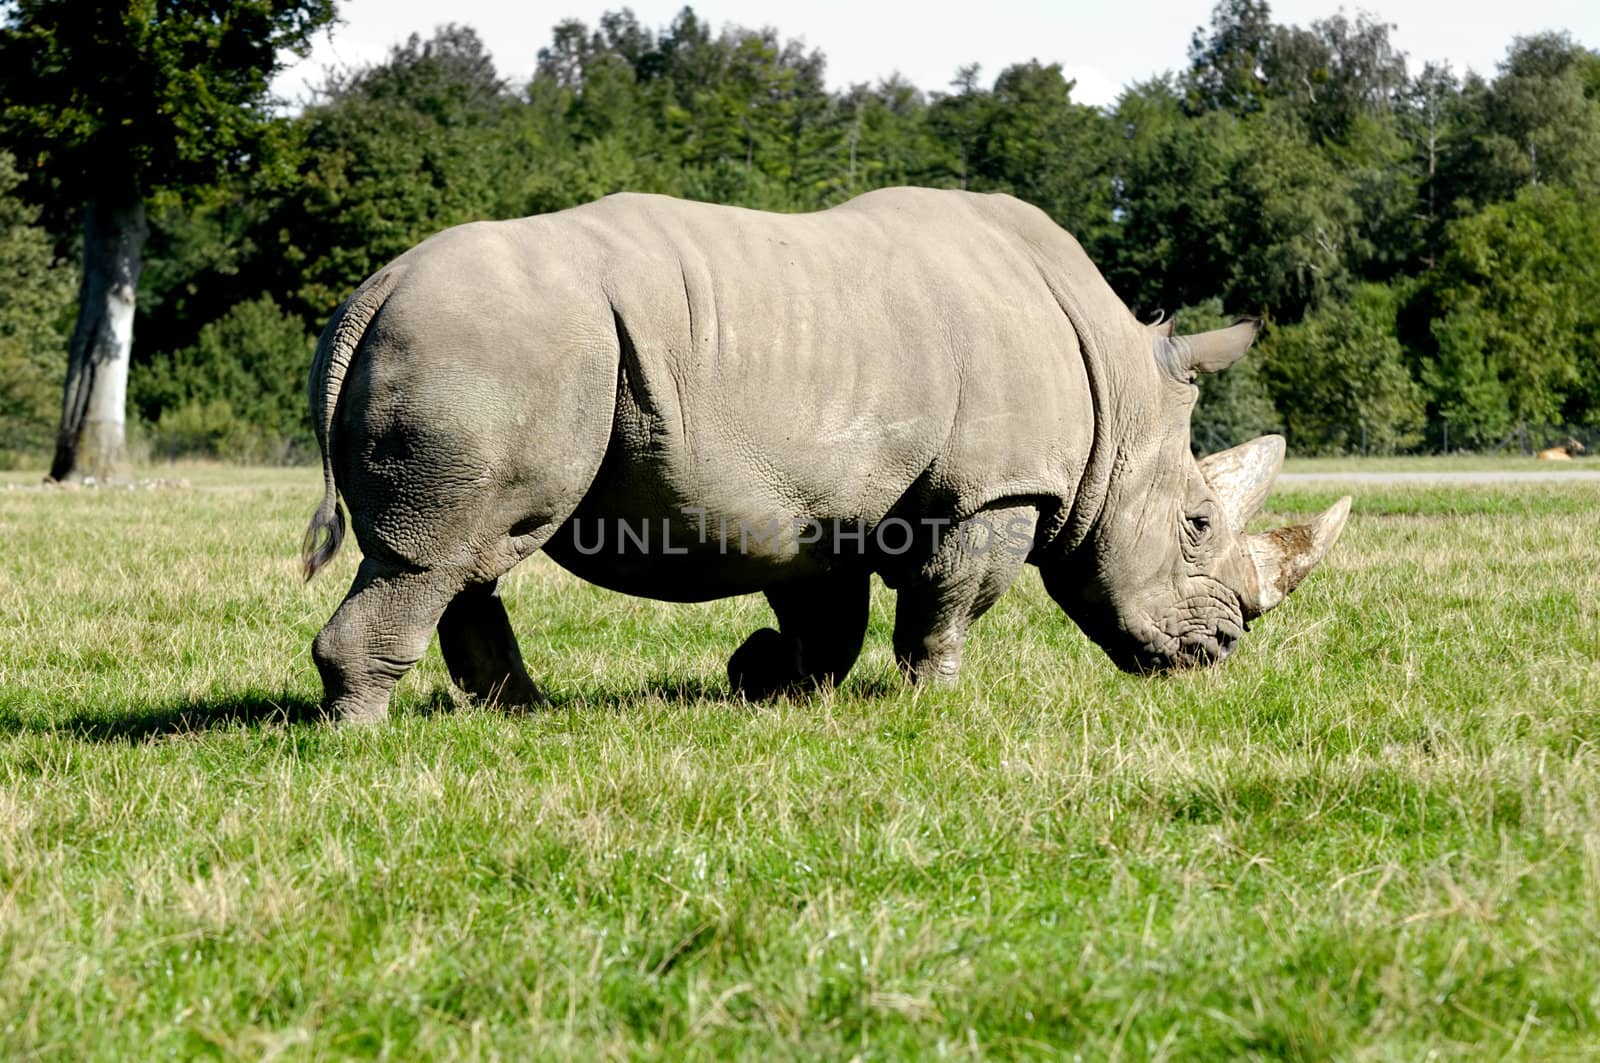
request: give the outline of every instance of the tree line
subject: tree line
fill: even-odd
[[[1494,447],[1524,424],[1600,424],[1600,55],[1560,32],[1513,40],[1493,78],[1432,65],[1413,70],[1390,39],[1394,27],[1366,15],[1333,15],[1304,27],[1275,23],[1265,0],[1223,0],[1193,36],[1186,66],[1130,86],[1107,108],[1080,104],[1059,65],[1022,61],[989,78],[974,65],[931,93],[898,78],[829,90],[824,55],[768,28],[711,27],[687,7],[666,28],[645,27],[626,9],[556,25],[527,84],[508,83],[470,27],[451,25],[396,46],[381,64],[330,73],[310,104],[288,115],[265,106],[264,84],[283,48],[299,47],[333,15],[331,3],[250,0],[262,18],[249,32],[271,47],[240,50],[232,109],[220,105],[145,146],[137,121],[117,144],[111,165],[141,170],[142,257],[127,400],[156,455],[203,454],[251,460],[302,460],[314,454],[303,388],[315,334],[336,304],[371,271],[431,233],[460,222],[557,210],[625,189],[787,211],[820,210],[877,186],[913,184],[1008,192],[1034,203],[1075,234],[1129,306],[1146,318],[1176,311],[1180,331],[1200,331],[1247,313],[1267,321],[1258,355],[1207,381],[1194,419],[1197,445],[1211,450],[1265,430],[1283,430],[1297,453],[1406,450],[1425,446]],[[64,356],[84,294],[85,184],[105,175],[105,160],[67,158],[72,114],[39,95],[72,91],[0,76],[0,274],[12,279],[0,294],[0,452],[22,461],[51,446],[61,420]],[[12,3],[4,33],[15,39],[52,4]],[[182,88],[181,47],[146,58]],[[154,5],[156,20],[192,6]]]

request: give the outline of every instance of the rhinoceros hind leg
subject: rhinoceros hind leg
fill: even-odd
[[[410,569],[368,556],[362,561],[349,593],[313,642],[313,656],[325,686],[324,711],[341,722],[376,722],[387,718],[389,696],[396,682],[422,657],[439,616],[465,582],[458,572],[443,569],[423,570]]]
[[[528,707],[544,704],[546,700],[536,688],[526,672],[517,641],[499,593],[498,581],[469,585],[453,599],[439,620],[438,629],[441,652],[453,682],[473,698],[507,707]]]
[[[866,572],[851,572],[770,588],[765,593],[777,616],[780,630],[763,628],[750,635],[729,660],[728,675],[734,692],[754,700],[836,684],[844,678],[859,656],[867,625],[870,577]]]
[[[963,646],[969,627],[1000,598],[1021,570],[1031,548],[1038,512],[1035,506],[1022,505],[987,509],[961,526],[948,530],[935,554],[915,574],[896,580],[897,599],[893,641],[898,664],[912,682],[954,683],[960,672]]]

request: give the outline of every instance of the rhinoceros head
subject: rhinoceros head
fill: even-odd
[[[1196,373],[1222,370],[1242,356],[1258,332],[1255,321],[1242,321],[1229,328],[1193,336],[1172,336],[1170,324],[1145,329],[1157,366],[1159,402],[1139,415],[1140,424],[1123,433],[1099,520],[1073,553],[1040,566],[1047,589],[1065,610],[1124,670],[1146,672],[1216,662],[1228,654],[1250,621],[1278,605],[1315,566],[1340,534],[1350,508],[1347,496],[1309,523],[1248,535],[1245,526],[1260,509],[1284,461],[1284,438],[1271,434],[1196,462],[1190,451],[1190,415],[1199,390],[1192,384]]]

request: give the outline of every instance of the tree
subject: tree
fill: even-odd
[[[1234,252],[1228,256],[1229,282],[1224,292],[1226,304],[1259,313],[1270,310],[1281,320],[1294,321],[1347,284],[1350,260],[1361,253],[1355,245],[1361,213],[1349,172],[1342,171],[1327,153],[1316,149],[1291,111],[1273,102],[1239,124],[1229,143],[1234,153],[1225,186],[1216,192],[1228,213],[1224,228],[1212,238],[1226,240]]]
[[[1359,121],[1392,112],[1406,85],[1406,62],[1388,38],[1395,26],[1375,20],[1361,12],[1353,21],[1342,14],[1313,22],[1310,28],[1275,26],[1261,56],[1261,95],[1290,102],[1306,124],[1314,140],[1323,143],[1347,143]]]
[[[707,140],[715,154],[701,153],[706,162],[741,163],[746,173],[759,173],[782,189],[789,209],[813,209],[831,200],[834,188],[843,184],[845,128],[824,83],[824,56],[794,40],[781,42],[775,30],[755,31],[729,28],[716,40],[722,74],[709,88],[712,92],[695,94],[699,105],[710,103],[724,118],[723,123],[700,123],[701,128],[722,129]],[[749,204],[773,207],[778,203]]]
[[[540,52],[539,67],[529,91],[531,107],[545,117],[537,125],[559,159],[535,179],[535,209],[567,206],[602,193],[625,189],[674,192],[696,198],[769,209],[815,209],[839,199],[850,183],[848,136],[850,113],[825,88],[823,55],[793,40],[782,41],[775,31],[729,27],[716,35],[686,7],[669,27],[654,37],[627,11],[604,14],[596,31],[573,19],[556,26],[551,45]]]
[[[0,29],[0,126],[31,167],[49,174],[59,198],[82,204],[83,252],[78,318],[70,341],[68,369],[50,478],[58,480],[114,467],[123,453],[127,379],[136,301],[147,233],[146,202],[155,191],[207,185],[247,163],[261,150],[268,86],[284,49],[304,53],[311,34],[333,17],[331,0],[15,0],[4,8]]]
[[[1124,96],[1114,117],[1127,138],[1115,183],[1116,238],[1104,255],[1114,285],[1134,308],[1144,313],[1218,299],[1231,308],[1293,322],[1347,283],[1350,262],[1362,256],[1359,228],[1361,210],[1350,175],[1307,139],[1302,122],[1278,101],[1264,101],[1258,110],[1242,119],[1217,110],[1192,118],[1160,105],[1164,89],[1154,84]],[[1155,127],[1148,133],[1126,128],[1134,117]]]
[[[1446,204],[1441,193],[1441,173],[1445,166],[1444,155],[1452,138],[1453,125],[1460,113],[1461,86],[1447,65],[1428,63],[1408,85],[1401,98],[1398,114],[1401,135],[1409,146],[1409,165],[1418,189],[1416,216],[1419,231],[1412,262],[1431,267],[1442,235],[1442,217]]]
[[[1040,208],[1087,244],[1110,222],[1110,184],[1105,157],[1104,119],[1097,110],[1071,101],[1072,82],[1064,77],[1059,64],[1042,65],[1032,61],[1007,67],[996,80],[976,141],[976,157],[970,161],[974,189],[1010,192]]]
[[[1420,443],[1424,417],[1424,392],[1407,369],[1395,331],[1400,294],[1381,284],[1358,284],[1346,298],[1327,304],[1299,323],[1269,330],[1262,342],[1266,378],[1292,447],[1301,452],[1392,452]]]
[[[514,100],[505,94],[478,37],[472,31],[445,25],[429,40],[414,38],[392,49],[385,62],[333,79],[320,102],[281,126],[283,165],[271,172],[261,195],[267,203],[251,226],[251,240],[261,248],[248,272],[253,294],[264,292],[317,328],[347,294],[376,268],[444,227],[503,214],[524,168],[507,136],[507,122]]]
[[[358,96],[370,101],[397,103],[424,114],[445,126],[467,126],[491,124],[500,119],[514,102],[475,29],[452,23],[438,27],[429,39],[413,33],[404,44],[392,48],[387,61],[335,79],[325,92],[335,98]]]
[[[1423,376],[1433,392],[1440,415],[1452,423],[1452,436],[1472,445],[1496,444],[1518,422],[1549,424],[1563,419],[1590,420],[1600,415],[1600,379],[1593,366],[1600,361],[1600,269],[1594,254],[1600,243],[1600,195],[1543,186],[1525,188],[1515,199],[1453,222],[1447,229],[1447,245],[1437,267],[1427,277],[1423,294],[1436,354],[1423,365]]]
[[[1186,99],[1193,111],[1218,110],[1242,115],[1258,108],[1265,88],[1263,64],[1271,48],[1274,29],[1266,0],[1219,0],[1212,12],[1210,28],[1197,27],[1192,35],[1190,49],[1190,68],[1185,78]]]
[[[1171,78],[1160,78],[1128,88],[1119,98],[1109,120],[1117,138],[1111,146],[1114,230],[1099,241],[1094,256],[1110,282],[1131,308],[1144,317],[1220,297],[1228,279],[1227,244],[1220,238],[1227,222],[1225,197],[1231,154],[1227,149],[1225,125],[1185,115],[1182,94]]]
[[[1457,204],[1456,217],[1476,207],[1511,198],[1521,187],[1552,183],[1586,191],[1600,190],[1600,55],[1577,44],[1565,34],[1545,34],[1515,40],[1493,83],[1470,78],[1461,94],[1441,181],[1448,202]]]
[[[897,73],[873,86],[859,84],[851,87],[840,102],[841,113],[847,117],[845,193],[853,193],[879,187],[921,183],[938,150],[928,124],[928,103],[922,92]]]
[[[957,188],[968,189],[974,178],[982,131],[990,120],[994,98],[979,85],[980,67],[977,63],[959,67],[950,85],[956,92],[936,94],[929,115],[930,130],[950,155],[949,171]]]

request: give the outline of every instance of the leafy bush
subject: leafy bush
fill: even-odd
[[[248,462],[295,463],[311,460],[316,452],[306,393],[306,375],[316,342],[298,318],[282,311],[269,296],[234,305],[224,316],[202,328],[193,346],[159,357],[143,372],[135,375],[136,401],[152,426],[152,451],[157,457],[202,456]]]
[[[163,411],[159,419],[149,430],[149,444],[152,457],[170,460],[182,457],[201,457],[255,464],[282,464],[286,458],[284,439],[242,419],[226,399],[207,401],[191,400],[176,408]]]
[[[65,361],[65,330],[70,319],[74,280],[72,267],[55,260],[49,235],[38,224],[39,212],[11,194],[21,181],[10,156],[0,151],[0,276],[6,282],[0,286],[0,466],[9,466],[45,450],[51,443],[60,408],[61,382]]]

